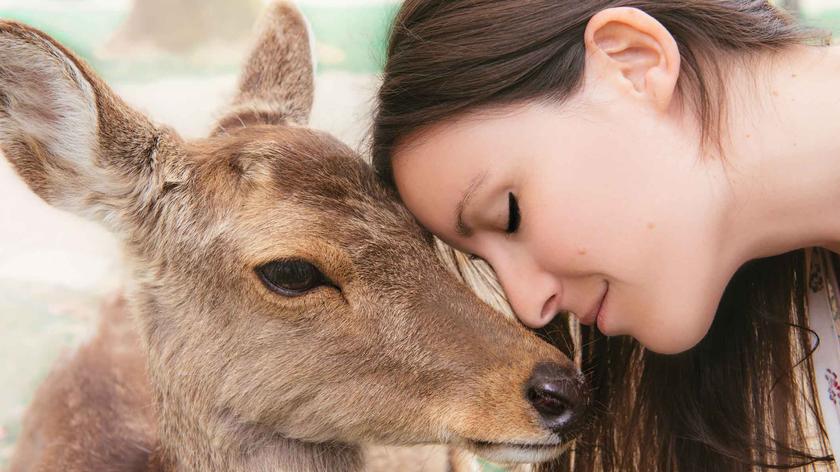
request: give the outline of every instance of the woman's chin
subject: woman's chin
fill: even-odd
[[[662,327],[656,330],[649,330],[654,332],[644,333],[649,335],[634,336],[646,349],[659,354],[668,355],[680,354],[693,348],[704,338],[708,330],[694,330],[690,331],[682,330],[669,330]]]

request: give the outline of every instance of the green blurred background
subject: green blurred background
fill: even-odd
[[[125,62],[123,57],[98,54],[125,21],[131,10],[130,2],[123,0],[0,0],[0,17],[20,20],[47,31],[89,61],[110,80],[142,80],[159,76],[162,71],[167,74],[218,73],[234,71],[238,61],[202,61],[200,57],[179,55],[158,55],[153,58],[128,57],[130,63]],[[379,70],[382,61],[388,26],[399,4],[398,0],[301,0],[300,5],[311,22],[318,41],[322,70],[328,71],[336,69],[359,73],[373,73]],[[840,0],[780,1],[780,3],[791,4],[808,24],[834,31],[840,31]]]
[[[194,51],[157,51],[165,54],[153,54],[142,57],[122,56],[119,51],[102,52],[124,23],[131,12],[131,3],[123,0],[104,1],[100,0],[0,0],[0,17],[19,20],[44,30],[92,63],[109,80],[144,80],[166,74],[221,73],[234,71],[239,62],[231,60],[210,60]],[[389,24],[399,5],[397,0],[372,1],[368,0],[318,1],[301,0],[299,4],[312,25],[317,41],[321,71],[340,70],[358,73],[374,73],[380,68]],[[188,26],[190,18],[184,18],[178,21]],[[243,38],[248,29],[242,28]]]

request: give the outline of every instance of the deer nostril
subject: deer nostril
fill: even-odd
[[[526,385],[526,398],[540,416],[544,424],[556,434],[571,429],[583,413],[587,402],[583,397],[583,384],[576,372],[556,364],[542,363],[537,365]]]
[[[549,383],[545,384],[531,386],[528,392],[528,400],[543,416],[556,417],[568,412],[571,408],[572,404],[563,392],[561,387],[556,384]]]

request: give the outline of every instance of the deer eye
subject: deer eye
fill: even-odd
[[[270,289],[284,296],[293,297],[300,296],[320,286],[335,286],[317,267],[310,263],[299,259],[272,261],[255,269],[263,283]]]

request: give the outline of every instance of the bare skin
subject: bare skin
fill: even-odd
[[[677,353],[693,347],[707,333],[725,287],[737,269],[747,261],[814,245],[840,251],[840,131],[839,48],[799,47],[746,63],[732,61],[726,81],[728,119],[720,147],[701,146],[699,123],[679,92],[680,56],[674,39],[660,23],[640,10],[614,7],[600,12],[590,22],[585,33],[587,56],[583,90],[564,103],[525,103],[471,113],[421,130],[399,143],[392,163],[398,188],[405,203],[422,224],[449,244],[486,260],[495,269],[518,317],[529,327],[542,327],[561,311],[573,311],[584,324],[596,324],[606,335],[631,335],[654,352]]]

